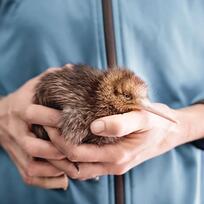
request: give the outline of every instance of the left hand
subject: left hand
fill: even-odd
[[[96,120],[91,124],[91,129],[94,134],[106,137],[121,137],[121,141],[115,144],[111,144],[100,146],[92,144],[84,144],[77,146],[65,141],[63,137],[60,137],[59,133],[55,128],[45,127],[48,133],[50,138],[57,148],[67,156],[68,160],[66,159],[59,161],[50,161],[53,165],[67,173],[68,177],[76,179],[84,180],[104,175],[119,175],[123,174],[132,168],[149,159],[162,154],[188,141],[188,124],[183,119],[182,114],[178,111],[171,109],[165,105],[161,104],[154,104],[155,108],[169,114],[178,121],[178,123],[174,123],[154,114],[143,111],[137,111],[104,117]],[[78,173],[72,162],[77,162],[80,170]]]

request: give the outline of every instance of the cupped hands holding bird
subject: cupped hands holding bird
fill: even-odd
[[[192,107],[190,111],[188,108],[179,110],[174,110],[162,104],[153,104],[155,108],[165,112],[177,119],[178,123],[174,123],[154,114],[143,111],[137,111],[104,117],[96,120],[91,124],[91,129],[94,134],[105,137],[121,137],[120,142],[113,144],[108,144],[101,146],[93,144],[88,144],[74,145],[67,141],[66,143],[56,128],[46,127],[45,128],[48,133],[51,140],[54,144],[67,158],[60,161],[49,161],[56,167],[63,170],[70,178],[84,180],[104,175],[119,175],[123,174],[132,168],[151,158],[158,156],[172,149],[177,146],[190,141],[196,137],[195,131],[191,128],[190,124],[192,113],[199,110],[199,105]],[[77,171],[73,163],[76,162],[80,171]]]
[[[204,134],[202,120],[204,112],[204,106],[200,104],[187,107],[182,109],[174,110],[162,104],[152,104],[154,108],[166,113],[177,121],[176,123],[159,116],[143,110],[134,111],[121,114],[108,116],[96,119],[90,126],[92,132],[96,135],[103,137],[120,137],[119,142],[112,144],[105,144],[101,146],[94,144],[86,144],[74,145],[64,139],[60,134],[58,126],[61,115],[61,111],[39,105],[33,104],[32,99],[34,92],[34,88],[41,78],[46,72],[41,75],[28,81],[16,91],[0,100],[0,145],[6,150],[18,169],[23,179],[27,184],[47,188],[62,188],[66,189],[68,185],[68,180],[67,175],[70,178],[84,180],[98,176],[105,175],[118,175],[123,173],[149,159],[162,154],[182,144],[202,138]],[[31,124],[38,124],[43,126],[47,132],[51,141],[46,141],[35,137],[31,130]],[[41,158],[44,160],[37,160],[34,158]],[[75,163],[77,163],[79,171],[77,169]]]

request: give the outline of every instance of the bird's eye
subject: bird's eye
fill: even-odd
[[[132,96],[131,95],[127,93],[123,93],[123,96],[128,100],[132,100]]]

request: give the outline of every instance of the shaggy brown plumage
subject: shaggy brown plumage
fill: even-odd
[[[36,87],[36,93],[34,97],[34,103],[46,106],[60,110],[62,110],[62,116],[59,124],[60,130],[65,139],[70,141],[74,144],[89,143],[102,144],[113,143],[119,140],[119,138],[107,137],[100,137],[91,133],[90,128],[91,122],[98,118],[110,115],[123,113],[142,108],[143,107],[142,102],[147,100],[147,87],[144,81],[142,80],[131,71],[126,69],[117,68],[104,71],[98,70],[86,65],[75,65],[72,69],[65,67],[54,72],[46,74],[41,80],[39,84]],[[47,134],[43,127],[35,124],[32,127],[33,132],[39,137],[45,139],[49,139]]]

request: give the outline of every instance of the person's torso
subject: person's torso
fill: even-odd
[[[175,0],[167,1],[157,0],[153,1],[143,0],[112,0],[114,30],[118,65],[128,67],[145,80],[149,86],[149,94],[152,101],[162,102],[174,108],[184,107],[204,98],[204,90],[202,86],[204,79],[204,43],[203,32],[204,22],[204,4],[202,0],[193,1],[185,0],[179,2]],[[29,79],[52,66],[61,66],[67,63],[77,63],[88,64],[101,69],[105,69],[107,65],[103,20],[102,1],[83,0],[45,0],[41,1],[23,0],[0,0],[0,96],[15,90]],[[124,187],[126,204],[202,204],[203,200],[202,194],[204,182],[203,177],[203,165],[204,157],[203,152],[188,144],[175,149],[161,156],[146,162],[136,167],[124,175],[125,180]],[[36,188],[25,186],[6,156],[1,151],[0,158],[3,162],[0,171],[10,178],[3,177],[4,185],[0,184],[0,203],[5,200],[9,203],[14,202],[20,204],[24,202],[42,204],[47,202],[60,204],[65,203],[76,204],[80,203],[87,204],[114,204],[114,176],[102,176],[99,181],[92,180],[83,182],[71,180],[68,191],[43,190]],[[9,196],[11,188],[14,197]]]

